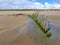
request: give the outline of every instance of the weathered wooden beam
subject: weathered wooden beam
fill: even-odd
[[[51,36],[51,32],[48,30],[47,29],[41,22],[37,20],[37,18],[33,15],[27,15],[32,19],[36,22],[36,23],[41,29],[46,35],[47,33],[47,37],[50,37]]]

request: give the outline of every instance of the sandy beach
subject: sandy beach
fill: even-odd
[[[48,20],[52,22],[58,24],[56,25],[60,25],[60,15],[50,15],[52,16],[48,16]]]
[[[25,32],[25,26],[28,19],[27,19],[27,16],[22,16],[21,14],[20,16],[8,16],[8,15],[3,15],[3,16],[0,16],[0,45],[39,45],[39,43],[37,43],[37,41],[35,41],[36,40],[36,38],[38,38],[39,39],[38,37],[40,36],[38,34],[35,34],[36,32],[32,31],[32,32],[27,32],[27,31]],[[59,15],[47,15],[48,16],[48,19],[50,22],[56,23],[57,25],[60,25],[60,16]],[[42,45],[42,44],[44,45],[45,44],[46,45],[46,43],[47,43],[47,45],[49,45],[50,44],[50,45],[60,45],[60,43],[57,44],[50,44],[51,42],[50,43],[47,43],[49,41],[45,42],[45,43],[43,41],[41,44]],[[35,39],[33,35],[37,35],[37,37],[36,38]],[[31,33],[31,35],[28,34]],[[41,40],[45,38],[42,38]],[[27,27],[28,28],[28,27]],[[26,32],[27,32],[27,33]],[[32,33],[33,32],[33,33]],[[29,35],[29,36],[28,35]],[[32,37],[32,38],[31,38]],[[60,41],[60,40],[59,40]],[[44,43],[44,44],[43,44]]]

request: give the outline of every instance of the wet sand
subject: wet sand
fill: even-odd
[[[22,30],[25,27],[21,25],[25,25],[26,21],[27,21],[27,19],[26,16],[0,16],[0,45],[18,45],[18,44],[12,44],[13,41],[22,33]],[[21,30],[21,31],[20,30]],[[20,32],[21,32],[21,33]]]
[[[5,30],[5,29],[14,27],[22,25],[25,23],[26,23],[27,19],[26,16],[0,16],[0,32],[1,30]]]
[[[60,15],[49,15],[48,18],[48,20],[52,22],[58,24],[56,25],[60,25]]]
[[[44,37],[42,38],[39,33],[38,33],[39,31],[36,31],[37,29],[36,28],[38,28],[38,30],[40,29],[39,28],[35,23],[33,24],[32,23],[29,23],[29,25],[26,26],[27,18],[26,16],[17,16],[17,17],[16,16],[0,16],[0,45],[60,45],[59,41],[60,42],[60,37],[56,37],[55,33],[53,33],[55,35],[54,37],[56,37],[56,38],[53,39],[51,38],[48,40],[47,38],[44,39]],[[48,20],[57,24],[60,25],[60,17],[59,16],[48,16]],[[54,42],[55,39],[59,39]],[[35,28],[35,31],[34,31],[34,28]],[[32,24],[33,26],[31,26]],[[36,26],[36,28],[34,26]],[[26,28],[28,28],[27,30]],[[56,30],[54,30],[56,32]],[[52,26],[54,27],[53,25]],[[30,25],[30,27],[29,26]],[[59,33],[60,34],[60,32]],[[53,40],[51,41],[51,40]],[[59,31],[59,30],[58,30]],[[57,32],[58,33],[58,32]],[[57,35],[58,35],[58,34]],[[39,37],[40,36],[40,37]],[[52,36],[53,37],[53,36]],[[41,43],[40,43],[41,42]]]

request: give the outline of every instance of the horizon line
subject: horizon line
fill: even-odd
[[[48,10],[55,11],[60,11],[60,9],[0,9],[0,11],[50,11]]]

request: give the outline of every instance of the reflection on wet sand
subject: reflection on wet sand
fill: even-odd
[[[57,25],[53,23],[50,23],[51,28],[52,27],[50,31],[51,31],[52,35],[50,38],[47,38],[45,34],[43,34],[43,33],[35,22],[31,19],[29,17],[29,20],[26,16],[16,16],[18,17],[12,16],[0,16],[0,45],[60,45],[60,35],[59,37],[60,31],[60,27]],[[53,19],[54,20],[56,19],[49,16],[48,19],[49,21],[53,22],[55,22],[51,20]],[[60,20],[55,20],[58,21]],[[60,19],[59,17],[58,19]],[[28,19],[28,21],[26,20]],[[54,16],[53,15],[53,17],[54,17]]]

